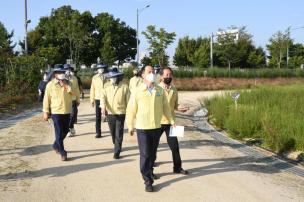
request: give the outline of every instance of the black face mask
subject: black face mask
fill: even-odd
[[[164,83],[168,85],[172,82],[172,78],[164,78]]]

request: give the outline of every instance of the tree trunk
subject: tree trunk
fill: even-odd
[[[281,66],[282,54],[282,53],[280,50],[279,59],[278,67],[280,70]]]

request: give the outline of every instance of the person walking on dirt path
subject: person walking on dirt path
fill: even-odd
[[[68,137],[72,137],[76,135],[76,132],[74,128],[74,124],[76,123],[78,112],[78,107],[80,103],[80,93],[78,83],[78,79],[74,76],[73,71],[74,73],[74,68],[69,65],[70,64],[65,64],[64,67],[66,70],[66,76],[70,83],[72,88],[75,93],[72,98],[72,109],[70,119],[69,128],[69,132],[67,135]]]
[[[77,79],[79,90],[79,91],[81,95],[81,99],[83,100],[84,98],[84,94],[83,85],[81,79],[77,74],[77,70],[75,68],[74,71],[71,71],[71,75],[74,75]],[[77,116],[76,118],[76,124],[77,122]]]
[[[124,131],[124,125],[127,105],[129,98],[130,94],[129,89],[127,84],[122,83],[124,73],[119,72],[113,70],[106,74],[106,77],[110,79],[110,84],[106,86],[101,92],[100,105],[102,111],[102,115],[107,117],[109,127],[112,138],[112,141],[114,145],[114,154],[113,159],[119,159],[122,148],[123,137]]]
[[[175,114],[174,110],[178,110],[178,92],[176,88],[172,85],[173,73],[172,69],[169,67],[165,67],[160,70],[161,80],[161,84],[160,82],[159,86],[164,89],[164,93],[168,100],[172,117],[175,119]],[[167,119],[164,115],[161,120],[161,135],[165,132],[168,144],[172,153],[173,163],[174,164],[173,171],[175,173],[180,173],[186,175],[188,174],[188,171],[184,170],[182,167],[182,163],[180,155],[179,145],[177,137],[171,137],[169,136],[171,124],[170,125],[170,120]],[[184,110],[180,110],[178,111],[185,112],[185,110]],[[154,161],[155,162],[156,158]]]
[[[143,73],[143,83],[131,95],[131,99],[128,106],[131,108],[127,110],[127,123],[130,135],[132,136],[134,134],[134,130],[136,127],[137,138],[139,147],[140,155],[140,169],[145,185],[145,190],[148,192],[153,192],[153,185],[154,181],[153,176],[153,161],[156,157],[157,147],[161,130],[161,119],[163,114],[170,120],[170,124],[174,125],[174,120],[171,115],[170,108],[166,97],[162,88],[154,84],[156,79],[153,67],[149,66],[145,66]]]
[[[38,91],[39,95],[38,98],[38,102],[42,102],[44,97],[45,91],[46,86],[48,82],[48,74],[45,72],[43,75],[43,80],[41,80],[38,87]]]
[[[97,74],[93,76],[91,84],[90,93],[90,101],[92,105],[92,107],[95,107],[96,122],[95,125],[96,130],[96,134],[95,138],[101,138],[101,132],[102,134],[101,127],[101,121],[102,119],[100,107],[100,101],[101,91],[108,83],[106,79],[104,74],[106,73],[107,69],[107,65],[101,64],[97,64]]]
[[[66,162],[67,158],[67,153],[64,147],[64,140],[66,136],[69,131],[69,126],[73,95],[75,95],[71,86],[71,84],[66,78],[65,74],[66,70],[64,69],[63,65],[55,65],[54,72],[54,78],[47,84],[44,98],[43,103],[43,120],[48,121],[50,115],[54,123],[55,135],[55,141],[53,145],[53,149],[59,154],[61,155],[61,160]]]
[[[134,68],[136,69],[133,69],[133,74],[134,76],[130,79],[129,83],[129,87],[131,94],[132,92],[132,91],[136,89],[143,81],[142,77],[141,76],[141,72],[138,68]]]

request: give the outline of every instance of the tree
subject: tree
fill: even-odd
[[[266,58],[265,53],[263,49],[264,48],[259,47],[259,48],[251,52],[250,53],[248,57],[247,64],[248,62],[249,67],[253,68],[264,67],[266,66]]]
[[[3,58],[14,55],[13,54],[13,50],[15,46],[15,44],[12,44],[12,42],[11,38],[13,37],[14,33],[12,30],[11,33],[8,33],[8,32],[2,23],[0,21],[0,57]]]
[[[145,65],[143,66],[152,65],[152,59],[149,57],[146,56],[141,59],[141,64]]]
[[[186,36],[186,37],[179,39],[179,40],[175,53],[173,60],[174,64],[178,66],[192,66],[193,64],[191,60],[195,52],[200,46],[200,38],[196,40],[197,39],[190,39],[189,36]]]
[[[193,56],[190,56],[190,60],[193,64],[194,66],[204,68],[208,67],[210,63],[210,48],[209,41],[206,37],[201,43],[198,49],[194,52]]]
[[[47,47],[41,47],[36,51],[37,55],[43,58],[45,58],[47,64],[51,65],[60,63],[61,57],[61,55],[59,51],[59,47],[54,47],[51,46]]]
[[[13,56],[13,49],[15,46],[15,44],[12,44],[12,40],[11,39],[13,36],[14,32],[8,33],[8,32],[2,23],[0,21],[0,89],[5,86],[7,78],[7,71],[6,71],[8,64],[8,59]]]
[[[126,25],[125,22],[121,22],[120,19],[116,19],[111,15],[107,13],[100,13],[95,17],[96,25],[96,29],[98,33],[98,39],[103,50],[104,51],[108,51],[103,46],[107,45],[111,47],[111,51],[115,52],[116,60],[118,60],[118,65],[121,65],[126,59],[131,58],[135,59],[136,51],[136,31],[132,28]],[[102,38],[107,35],[111,35],[111,44],[104,44],[104,40]],[[112,53],[107,53],[110,55],[115,55]]]
[[[110,33],[106,33],[104,37],[103,38],[103,45],[100,51],[101,58],[102,62],[110,66],[115,62],[117,57],[115,51],[111,45],[111,37]]]
[[[106,55],[110,56],[108,63],[112,61],[115,54],[115,62],[117,59],[119,64],[121,64],[128,58],[135,58],[136,50],[136,31],[118,19],[107,13],[101,13],[94,17],[87,11],[81,13],[77,10],[72,9],[70,6],[63,6],[57,9],[53,9],[50,16],[40,18],[38,26],[33,30],[29,31],[28,36],[28,42],[29,54],[34,54],[46,58],[52,66],[52,62],[61,63],[65,63],[66,59],[71,58],[77,65],[81,64],[85,64],[89,65],[95,62],[98,57],[101,57],[101,49],[104,58]],[[24,50],[24,41],[19,43]],[[105,52],[110,51],[109,54]]]
[[[284,60],[284,56],[286,60],[286,56],[285,54],[287,50],[287,47],[293,44],[293,43],[289,36],[289,31],[288,29],[284,32],[279,31],[272,36],[269,40],[269,44],[266,46],[270,54],[269,59],[270,59],[269,64],[271,66],[277,66],[277,68],[281,68],[282,66],[282,62],[284,65],[283,58]]]
[[[52,59],[48,59],[48,55],[43,55],[43,53],[51,53],[48,51],[58,49],[60,53],[60,58],[56,61],[64,64],[67,58],[73,59],[76,64],[79,64],[80,60],[80,52],[87,44],[88,38],[90,37],[92,30],[88,28],[87,22],[83,23],[84,22],[83,17],[77,10],[73,10],[70,6],[63,6],[57,9],[53,9],[50,16],[40,18],[38,25],[34,30],[30,31],[28,36],[29,46],[29,53],[37,54],[52,61]],[[24,41],[19,43],[24,50]],[[86,16],[87,12],[83,15]],[[45,50],[51,48],[47,51]]]
[[[154,61],[153,60],[157,60],[160,67],[161,66],[162,67],[168,64],[168,55],[166,55],[166,49],[175,39],[176,34],[174,32],[168,33],[170,32],[166,32],[164,28],[160,28],[158,32],[155,27],[156,26],[150,25],[145,32],[142,32],[148,41],[150,45],[149,50],[151,51],[150,53],[150,57],[152,58],[152,62]]]
[[[304,48],[303,44],[297,43],[295,44],[291,44],[289,48],[289,68],[299,68],[303,63],[304,65]]]
[[[240,58],[236,56],[238,55],[237,45],[235,42],[235,38],[234,36],[229,34],[225,34],[218,37],[217,43],[214,48],[217,53],[219,58],[224,65],[228,65],[229,71],[231,67],[231,65],[238,64],[236,63],[240,61]]]

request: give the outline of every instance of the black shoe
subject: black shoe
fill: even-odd
[[[153,186],[151,185],[146,185],[145,187],[145,191],[148,192],[153,192]]]
[[[189,173],[188,171],[181,168],[180,170],[175,170],[174,173],[186,175],[190,174]]]
[[[59,150],[53,147],[53,150],[57,153],[55,154],[59,154]]]
[[[114,154],[113,159],[120,159],[119,153],[115,153],[117,154]]]
[[[160,178],[159,176],[154,174],[155,173],[152,173],[152,178],[155,180],[161,179]]]
[[[67,155],[65,154],[66,155],[62,155],[61,158],[62,161],[67,161]]]
[[[120,157],[120,155],[118,154],[114,154],[113,158],[115,159],[119,159]]]
[[[100,134],[96,134],[95,138],[101,138],[101,135]]]

